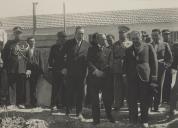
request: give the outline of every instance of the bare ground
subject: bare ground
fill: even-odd
[[[48,123],[48,127],[51,128],[98,128],[138,128],[141,126],[139,125],[133,125],[129,124],[128,117],[128,112],[127,108],[122,108],[121,111],[117,112],[113,111],[113,114],[116,119],[119,122],[115,124],[109,123],[105,117],[105,115],[104,110],[101,110],[101,122],[99,125],[95,126],[92,125],[91,120],[91,109],[84,108],[84,116],[87,120],[87,122],[81,122],[80,120],[76,119],[74,115],[75,111],[73,111],[73,115],[71,115],[71,118],[65,116],[63,109],[53,113],[48,109],[41,108],[27,109],[9,109],[8,112],[8,116],[6,111],[5,113],[4,111],[5,110],[1,108],[0,111],[0,116],[1,118],[5,118],[5,116],[11,117],[14,116],[18,117],[23,117],[27,120],[32,119],[38,119],[46,121]],[[168,110],[168,106],[167,105],[163,105],[160,109],[160,112],[156,113],[150,112],[150,118],[149,123],[151,128],[178,128],[178,111],[176,114],[176,118],[173,120],[169,120],[166,118],[166,114]]]

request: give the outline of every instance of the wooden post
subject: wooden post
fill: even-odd
[[[37,34],[36,33],[36,28],[37,30],[36,23],[36,7],[38,3],[37,2],[33,2],[33,35]]]
[[[63,3],[63,13],[64,25],[64,32],[66,32],[66,13],[65,0]]]

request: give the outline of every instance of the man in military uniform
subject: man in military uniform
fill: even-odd
[[[84,28],[79,26],[80,27],[76,27],[75,36],[73,39],[67,40],[63,47],[62,52],[63,56],[66,55],[66,62],[65,66],[62,71],[65,75],[66,74],[67,83],[66,110],[66,115],[69,115],[70,113],[70,109],[75,98],[76,115],[79,119],[83,120],[84,119],[82,113],[82,107],[84,94],[84,90],[86,78],[87,70],[87,52],[90,45],[89,44],[89,43],[84,40]]]
[[[87,57],[88,61],[89,71],[87,79],[89,88],[90,88],[90,94],[91,98],[92,110],[93,124],[95,125],[100,123],[100,113],[99,98],[99,94],[101,90],[102,94],[102,95],[106,113],[107,117],[110,122],[114,123],[115,121],[111,113],[111,107],[113,100],[113,86],[111,83],[112,79],[111,70],[110,72],[112,56],[111,49],[106,46],[107,42],[106,35],[104,34],[97,34],[97,40],[95,44],[96,45],[91,45],[93,46],[88,49],[88,53]]]
[[[156,90],[153,96],[154,100],[153,99],[153,104],[154,110],[152,111],[158,111],[158,109],[160,102],[162,98],[162,91],[165,75],[166,69],[170,67],[173,59],[172,57],[172,53],[169,45],[168,44],[168,43],[161,41],[161,33],[159,29],[153,29],[152,32],[152,36],[153,42],[151,43],[153,46],[156,52],[158,61],[158,83],[157,92]]]
[[[64,76],[62,72],[62,70],[65,64],[64,59],[64,57],[62,53],[62,49],[66,40],[66,33],[61,31],[57,33],[57,39],[56,44],[54,44],[51,48],[48,60],[49,65],[52,71],[53,79],[52,93],[51,104],[51,108],[54,109],[59,108],[59,104],[64,105],[65,100],[64,97],[65,90],[63,89],[64,87]]]
[[[128,96],[129,114],[129,118],[130,122],[134,124],[138,122],[138,107],[137,103],[139,99],[140,104],[141,120],[140,120],[143,125],[144,128],[148,128],[148,110],[150,105],[151,97],[150,93],[152,89],[150,85],[154,85],[157,81],[157,66],[158,68],[156,54],[151,44],[143,43],[141,40],[141,36],[139,32],[137,31],[133,31],[132,33],[131,31],[131,36],[133,43],[133,45],[127,49],[126,50],[125,63],[124,67],[125,71],[128,81]]]
[[[29,46],[26,41],[22,41],[21,38],[22,32],[22,28],[20,27],[15,27],[14,26],[13,31],[15,38],[14,40],[8,40],[3,50],[3,52],[2,56],[4,63],[4,67],[7,71],[8,75],[8,78],[9,86],[12,88],[13,92],[16,86],[16,105],[21,108],[24,107],[25,101],[25,92],[26,74],[26,65],[28,57],[27,53]]]
[[[164,102],[168,103],[169,101],[171,89],[172,77],[171,71],[171,67],[169,67],[166,71],[165,78],[163,86],[163,102]],[[164,29],[163,31],[162,29],[162,33],[163,41],[167,43],[168,43],[172,51],[173,47],[173,42],[171,42],[171,36],[170,38],[171,35],[171,31],[170,33],[169,29]]]
[[[113,44],[113,53],[112,51],[113,56],[113,60],[112,71],[114,75],[114,108],[115,110],[119,110],[123,105],[124,98],[125,98],[127,94],[126,93],[126,86],[125,76],[123,74],[123,65],[125,54],[125,50],[132,45],[132,42],[127,40],[127,35],[130,29],[128,27],[124,26],[119,26],[119,40]]]

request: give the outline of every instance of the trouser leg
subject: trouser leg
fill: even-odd
[[[122,107],[124,99],[124,94],[125,92],[124,85],[123,81],[122,76],[121,74],[115,74],[114,77],[114,104],[115,102],[114,106],[117,108],[118,108]]]
[[[154,102],[153,100],[154,105],[154,109],[157,110],[158,110],[158,108],[160,104],[161,96],[161,90],[162,92],[161,87],[162,86],[164,85],[161,85],[161,82],[163,74],[165,69],[164,70],[164,65],[161,63],[159,63],[158,66],[158,87],[155,89],[157,90],[155,93],[155,90],[153,96]]]
[[[92,95],[90,95],[91,97],[92,111],[92,115],[93,119],[94,122],[99,123],[100,121],[100,113],[99,98],[99,90],[96,86],[95,88],[92,84],[92,87],[90,88],[91,92],[90,94]]]
[[[171,70],[172,69],[168,68],[165,75],[165,79],[163,87],[163,101],[168,102],[169,102],[171,89],[172,77]]]
[[[130,122],[136,123],[138,119],[138,107],[137,103],[138,97],[138,86],[136,78],[135,80],[127,81],[129,82],[128,89],[128,99],[129,113],[129,118]]]
[[[30,97],[31,105],[34,106],[36,105],[36,100],[37,102],[36,97],[36,88],[38,77],[34,75],[33,74],[29,80],[30,84]]]
[[[118,108],[119,106],[119,89],[118,84],[119,86],[119,81],[118,74],[114,74],[114,107]]]
[[[25,74],[18,74],[18,76],[16,86],[16,94],[17,102],[16,100],[18,106],[19,105],[24,105],[25,103],[25,98],[26,94],[25,96],[25,90],[26,78]]]
[[[171,90],[170,99],[170,110],[175,110],[176,108],[176,106],[178,98],[178,75],[177,73],[176,80],[176,81],[174,85]]]
[[[150,104],[151,98],[151,94],[150,96],[151,90],[151,89],[148,82],[140,82],[139,88],[140,94],[139,92],[140,96],[139,95],[140,99],[140,104],[141,118],[141,122],[143,123],[147,123],[148,121],[148,112]]]
[[[77,87],[76,94],[76,115],[78,115],[82,113],[82,108],[84,93],[84,85],[82,81],[80,81],[78,82],[79,86],[78,84],[79,87]]]
[[[57,72],[53,72],[53,80],[52,91],[51,106],[58,106],[59,104],[59,96],[60,94],[59,93],[61,84],[60,86],[61,82],[59,81],[61,80],[60,77]]]
[[[109,79],[107,80],[103,80],[103,84],[102,87],[103,85],[102,92],[103,100],[105,108],[106,114],[108,118],[111,118],[111,112],[112,106],[111,108],[113,101],[113,85],[109,83],[112,83],[110,81],[113,79]]]

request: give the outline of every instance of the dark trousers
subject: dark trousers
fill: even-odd
[[[114,79],[113,77],[114,89],[114,107],[119,108],[121,108],[122,107],[124,102],[124,98],[127,98],[127,84],[124,77],[123,78],[122,74],[118,73],[113,75]]]
[[[64,81],[64,76],[56,70],[57,71],[53,71],[52,74],[53,78],[52,91],[51,104],[52,108],[54,106],[60,107],[58,106],[60,105],[64,106],[65,104],[65,96]]]
[[[85,82],[84,84],[85,79],[82,75],[82,77],[78,76],[68,76],[67,79],[67,94],[66,99],[67,97],[66,106],[66,113],[68,113],[70,108],[74,105],[75,105],[76,109],[76,115],[78,115],[82,113],[82,107],[84,95],[84,88]]]
[[[161,91],[164,91],[162,90],[161,90],[161,86],[164,86],[162,85],[161,85],[161,81],[163,74],[163,73],[165,69],[164,64],[162,63],[158,63],[158,87],[154,88],[158,91],[154,91],[153,96],[153,104],[152,102],[154,109],[158,109],[158,107],[160,103],[161,95]]]
[[[105,110],[106,114],[108,118],[111,116],[111,108],[113,101],[113,84],[111,84],[112,82],[112,78],[106,78],[108,77],[102,78],[97,78],[94,76],[92,76],[88,78],[88,86],[90,86],[90,92],[92,108],[92,115],[94,122],[100,122],[100,112],[99,93],[102,92],[103,104],[104,102]]]
[[[16,105],[24,105],[25,103],[26,96],[25,93],[26,76],[25,74],[18,74],[12,73],[14,74],[8,74],[8,78],[9,86],[11,86],[13,90],[14,85],[16,85]]]
[[[37,82],[39,77],[40,76],[34,73],[32,73],[29,79],[30,89],[30,103],[32,106],[36,106],[36,100],[37,102],[36,97],[36,90]]]
[[[134,76],[133,78],[128,79],[128,84],[129,82],[128,89],[128,97],[129,113],[129,118],[131,122],[137,122],[138,120],[138,101],[140,101],[140,106],[141,118],[141,122],[144,123],[148,122],[148,110],[150,105],[151,97],[151,89],[148,82],[145,82],[141,81],[139,77],[138,76]]]
[[[172,77],[174,81],[175,79],[175,83],[172,87],[171,90],[170,99],[170,103],[169,101],[170,105],[170,109],[171,111],[176,109],[176,107],[178,99],[178,74],[176,73],[171,75],[174,76]]]
[[[163,88],[163,101],[168,102],[169,102],[170,95],[171,89],[172,77],[171,68],[168,68],[166,71],[164,83]]]

